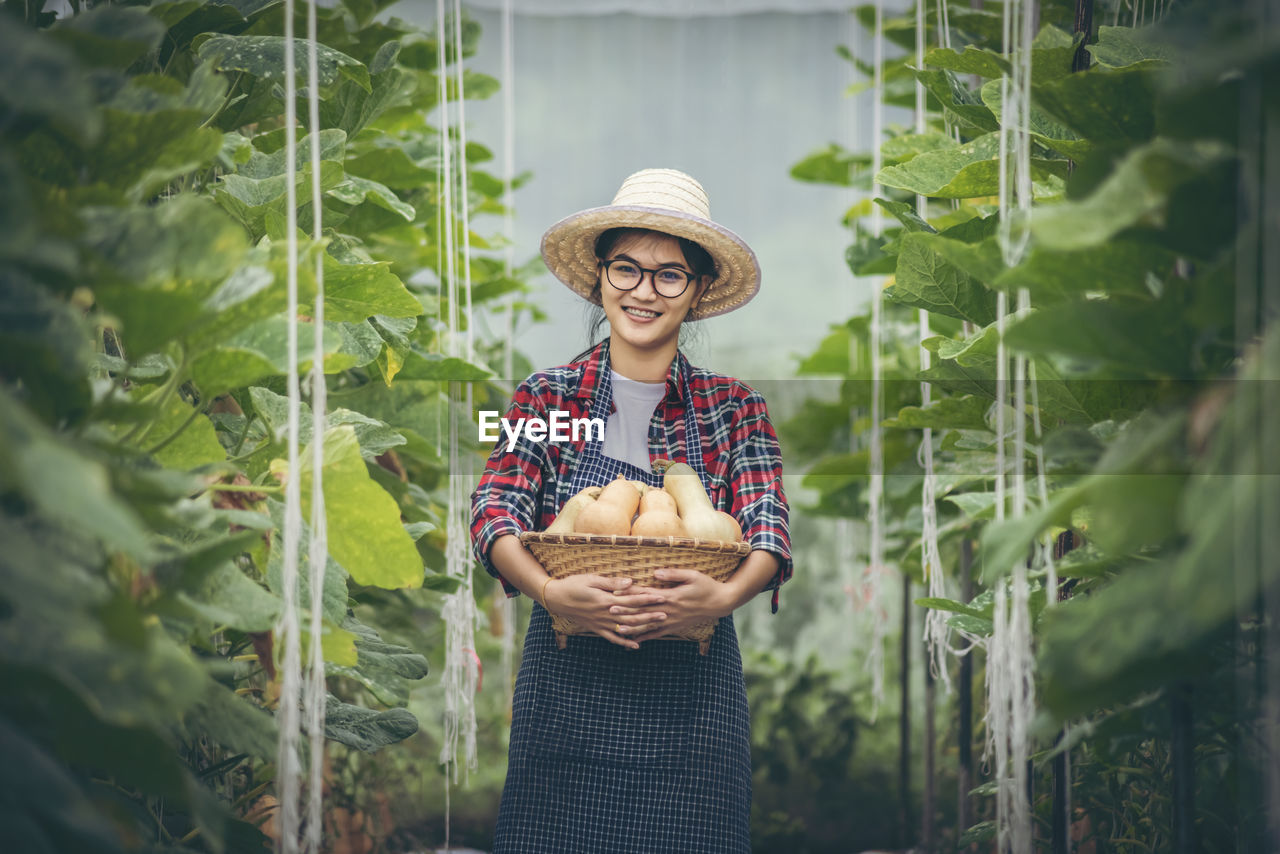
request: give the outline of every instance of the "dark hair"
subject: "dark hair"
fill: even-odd
[[[698,243],[687,238],[655,230],[630,227],[616,227],[603,231],[595,240],[594,253],[597,259],[604,260],[623,239],[647,235],[656,235],[675,238],[686,260],[696,277],[708,276],[713,281],[717,275],[717,268],[713,257]],[[588,330],[586,350],[574,357],[572,361],[579,361],[586,357],[601,339],[600,330],[608,320],[601,306],[600,283],[597,278],[586,307]],[[688,327],[681,323],[681,339]]]

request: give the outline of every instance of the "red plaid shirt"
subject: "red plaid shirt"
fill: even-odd
[[[694,367],[688,367],[689,384],[702,444],[701,448],[713,505],[731,513],[741,524],[745,540],[755,549],[768,551],[777,557],[780,568],[768,587],[773,590],[772,608],[777,611],[779,586],[792,575],[787,506],[783,488],[781,458],[777,439],[761,394],[737,380]],[[499,536],[547,528],[569,497],[574,467],[587,438],[582,434],[576,442],[530,442],[524,435],[509,452],[505,435],[500,435],[472,498],[472,537],[474,554],[490,574],[500,579],[510,597],[519,592],[498,574],[488,555]],[[505,418],[548,418],[551,410],[565,411],[568,418],[589,418],[592,401],[608,367],[608,338],[591,351],[585,360],[535,373],[520,384]],[[685,357],[678,353],[668,374],[666,392],[651,421],[648,439],[650,458],[687,459],[683,413]]]

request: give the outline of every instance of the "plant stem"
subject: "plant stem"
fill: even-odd
[[[268,486],[244,485],[240,484],[212,484],[204,488],[209,491],[232,492],[278,494],[283,491],[283,487],[278,486],[274,487]]]

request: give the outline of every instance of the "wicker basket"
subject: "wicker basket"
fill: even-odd
[[[562,578],[573,574],[594,573],[609,577],[625,576],[644,586],[662,588],[674,587],[677,583],[655,580],[654,570],[665,568],[698,570],[718,581],[723,581],[733,574],[740,562],[751,550],[749,544],[676,537],[658,538],[630,536],[526,532],[520,535],[521,541],[541,563],[552,578]],[[701,654],[706,654],[717,621],[711,620],[693,626],[672,638],[699,641]],[[552,615],[552,623],[559,647],[564,648],[568,635],[594,634],[578,627],[572,619]]]

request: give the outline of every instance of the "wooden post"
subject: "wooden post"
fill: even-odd
[[[910,577],[903,573],[901,602],[902,607],[900,657],[900,710],[899,733],[900,744],[899,761],[899,826],[901,830],[903,847],[910,847],[911,826],[910,755],[910,652],[911,646]]]
[[[958,831],[962,833],[972,824],[972,813],[970,809],[969,792],[973,787],[972,741],[973,737],[972,708],[973,657],[975,652],[971,650],[960,658],[957,701],[959,722],[958,727],[957,820]],[[973,585],[971,571],[973,559],[973,543],[966,537],[962,539],[960,572],[962,601],[969,602],[973,596]]]

